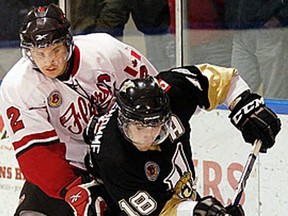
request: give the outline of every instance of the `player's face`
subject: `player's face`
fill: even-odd
[[[67,56],[68,51],[66,46],[62,43],[58,43],[44,48],[32,48],[31,51],[31,56],[37,66],[41,71],[44,75],[50,78],[55,78],[59,76],[64,73],[65,70],[67,65]]]
[[[129,124],[128,129],[127,127],[127,132],[131,141],[132,141],[135,147],[140,151],[147,151],[154,143],[154,142],[159,135],[162,127],[162,125],[154,126],[145,126],[141,124]]]

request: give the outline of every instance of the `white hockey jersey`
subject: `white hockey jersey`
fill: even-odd
[[[41,73],[34,69],[30,61],[24,58],[20,59],[8,73],[1,84],[0,105],[6,129],[13,145],[20,168],[27,180],[37,185],[50,196],[60,198],[61,189],[76,177],[75,170],[84,169],[84,159],[88,146],[83,139],[83,132],[92,114],[96,112],[104,113],[112,105],[114,100],[113,96],[114,88],[119,86],[125,78],[138,78],[157,74],[156,70],[140,52],[106,34],[98,33],[82,36],[74,36],[74,42],[73,67],[71,75],[67,81],[47,78]]]

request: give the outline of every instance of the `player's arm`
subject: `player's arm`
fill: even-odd
[[[83,210],[88,209],[88,205],[94,205],[96,210],[96,201],[93,203],[88,195],[85,199],[81,198],[81,203],[77,202],[70,202],[69,196],[75,192],[76,184],[83,190],[83,193],[91,188],[86,185],[83,186],[84,183],[90,183],[77,175],[80,171],[65,160],[66,148],[64,143],[60,142],[58,135],[52,126],[48,121],[48,117],[46,108],[43,104],[37,105],[32,101],[28,101],[31,107],[27,108],[23,102],[23,98],[19,98],[17,94],[12,97],[13,90],[6,92],[6,89],[2,89],[0,96],[2,117],[10,140],[14,148],[16,157],[21,171],[26,179],[28,181],[36,185],[44,191],[49,196],[59,199],[65,199],[71,205],[78,215],[86,215],[81,213]],[[33,98],[35,96],[40,97],[34,90],[34,95],[29,93],[29,98]],[[12,102],[9,98],[15,99]]]
[[[207,196],[202,198],[198,201],[194,201],[187,199],[178,199],[174,197],[171,198],[166,204],[162,210],[159,216],[192,216],[190,215],[197,216],[208,216],[206,215],[213,216],[245,216],[244,210],[243,209],[241,205],[224,207],[215,197],[209,196]]]
[[[261,139],[263,143],[262,145],[261,152],[265,152],[267,148],[271,148],[275,142],[275,138],[279,131],[281,126],[280,120],[275,113],[266,106],[262,97],[256,94],[251,93],[249,87],[243,79],[239,75],[236,69],[232,68],[227,68],[206,64],[201,65],[176,68],[169,71],[167,75],[160,73],[158,77],[162,78],[168,82],[172,89],[185,89],[183,90],[178,90],[177,98],[181,98],[174,103],[186,110],[188,105],[190,110],[194,100],[199,107],[209,110],[215,109],[219,104],[225,104],[231,111],[230,117],[231,121],[241,132],[246,142],[253,143],[257,139]],[[189,109],[184,112],[189,114]],[[169,72],[175,74],[169,76]],[[172,100],[174,96],[170,92]],[[190,94],[185,93],[187,90]]]
[[[142,78],[157,74],[158,72],[155,68],[143,54],[136,49],[128,45],[123,43],[107,34],[100,34],[96,36],[101,38],[101,45],[103,48],[101,55],[104,60],[99,62],[100,66],[102,64],[105,70],[101,71],[99,70],[95,70],[97,78],[95,88],[95,92],[100,93],[95,96],[101,95],[101,99],[96,98],[95,103],[97,104],[97,110],[101,116],[108,111],[113,105],[115,100],[114,96],[115,88],[118,89],[121,83],[128,78],[132,79],[137,78]]]
[[[112,67],[111,71],[115,74],[116,84],[117,89],[123,81],[128,78],[132,79],[137,78],[144,78],[150,76],[154,76],[159,73],[155,68],[145,56],[138,50],[134,48],[115,39],[108,35],[110,49],[109,57],[112,61],[111,63]]]
[[[191,215],[196,216],[205,216],[209,215],[214,216],[230,216],[228,215],[237,216],[244,216],[244,211],[241,205],[234,206],[230,206],[225,208],[215,197],[209,196],[201,198],[196,191],[195,185],[193,182],[191,173],[187,172],[179,179],[173,190],[174,194],[171,199],[167,201],[160,214],[160,216],[191,216]]]
[[[229,107],[233,100],[239,95],[243,92],[250,89],[246,83],[238,74],[237,70],[234,68],[226,68],[208,64],[196,65],[199,70],[203,76],[205,76],[208,80],[208,98],[210,105],[207,110],[215,109],[218,105],[224,104]]]
[[[47,195],[59,199],[64,199],[72,208],[77,216],[81,216],[88,215],[91,211],[95,212],[96,211],[103,212],[106,206],[105,201],[95,193],[96,182],[88,175],[84,175],[82,171],[69,164],[69,163],[65,158],[66,149],[65,144],[60,142],[56,132],[43,117],[40,113],[44,113],[44,110],[39,109],[27,111],[22,111],[14,106],[12,107],[8,107],[6,111],[7,115],[4,117],[5,121],[5,125],[10,125],[7,129],[15,151],[19,166],[26,180],[40,187]],[[16,116],[14,120],[9,117],[11,116]],[[78,173],[82,173],[81,177]],[[33,119],[29,118],[30,115]]]
[[[93,213],[93,216],[96,212],[102,215],[106,208],[106,204],[105,201],[98,193],[99,184],[91,177],[87,174],[76,174],[77,172],[76,168],[72,166],[64,159],[65,155],[65,144],[56,141],[56,143],[50,142],[45,143],[32,147],[28,150],[23,150],[26,152],[19,152],[17,157],[21,171],[22,171],[26,179],[40,187],[45,193],[52,197],[65,200],[70,205],[77,216],[87,216]],[[35,140],[29,140],[32,145]],[[15,143],[13,143],[14,147]]]
[[[214,216],[245,216],[244,210],[243,209],[241,205],[239,205],[232,207],[230,206],[225,208],[217,199],[211,196],[209,196],[201,198],[201,200],[194,204],[196,204],[193,209],[193,216],[205,216],[209,215]],[[186,207],[186,212],[189,204],[193,206],[193,204],[194,203],[188,203],[182,202],[184,203],[181,203],[177,212],[177,215],[185,215],[185,209]]]
[[[205,76],[209,78],[209,88],[208,95],[210,103],[210,109],[211,109],[222,103],[226,105],[231,110],[231,114],[229,116],[233,125],[240,130],[245,141],[252,144],[254,143],[256,139],[260,139],[262,142],[261,152],[265,152],[274,145],[276,135],[279,133],[281,126],[280,120],[274,112],[266,106],[263,97],[257,94],[251,93],[248,86],[238,74],[236,69],[230,68],[225,68],[209,65],[199,65],[198,67]]]
[[[27,107],[23,101],[25,101],[17,94],[13,95],[13,91],[3,88],[1,92],[1,110],[5,128],[12,144],[22,173],[27,180],[28,181],[37,185],[46,193],[50,196],[57,198],[60,198],[60,190],[72,179],[76,177],[75,170],[65,159],[65,155],[66,149],[65,144],[60,142],[58,135],[52,126],[48,121],[48,115],[45,106],[41,104],[36,106],[35,103],[28,101],[31,107]],[[31,93],[31,99],[33,96]]]
[[[241,78],[237,73],[236,69],[230,68],[225,68],[212,65],[204,64],[206,65],[186,66],[182,67],[174,68],[168,71],[161,72],[160,74],[156,76],[167,93],[170,94],[170,99],[176,96],[182,99],[181,95],[185,95],[184,99],[186,99],[185,103],[182,104],[182,100],[178,100],[176,104],[181,104],[181,106],[190,106],[193,104],[207,110],[211,110],[215,108],[221,104],[230,104],[241,93],[249,88],[245,82]],[[165,88],[165,83],[168,85]]]
[[[15,151],[16,158],[22,173],[27,180],[28,181],[37,185],[48,195],[55,198],[61,198],[60,192],[65,185],[78,175],[75,174],[75,168],[68,163],[65,159],[65,155],[66,149],[65,144],[60,142],[56,132],[52,127],[45,127],[46,120],[37,115],[35,111],[30,112],[31,116],[37,117],[40,122],[30,121],[26,118],[24,113],[19,108],[13,107],[9,107],[6,111],[8,117],[4,117],[5,124],[11,141]],[[12,126],[14,119],[9,117],[12,116],[18,116],[15,121],[16,123]],[[33,131],[34,126],[42,129]]]

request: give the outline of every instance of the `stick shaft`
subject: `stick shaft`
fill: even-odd
[[[232,201],[232,206],[235,206],[239,204],[243,192],[247,182],[247,180],[249,177],[253,167],[256,159],[261,147],[262,143],[262,141],[260,140],[256,140],[253,146],[253,150],[252,151],[249,155],[245,165],[239,181],[238,184],[236,191],[236,193],[234,198]]]

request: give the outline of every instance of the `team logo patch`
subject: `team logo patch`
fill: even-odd
[[[154,162],[150,161],[148,161],[145,165],[145,173],[147,178],[151,181],[155,181],[158,177],[159,176],[160,170],[159,166]]]
[[[48,103],[50,107],[55,107],[55,108],[60,106],[62,103],[62,98],[60,93],[58,92],[60,91],[55,90],[51,92],[48,98]]]

